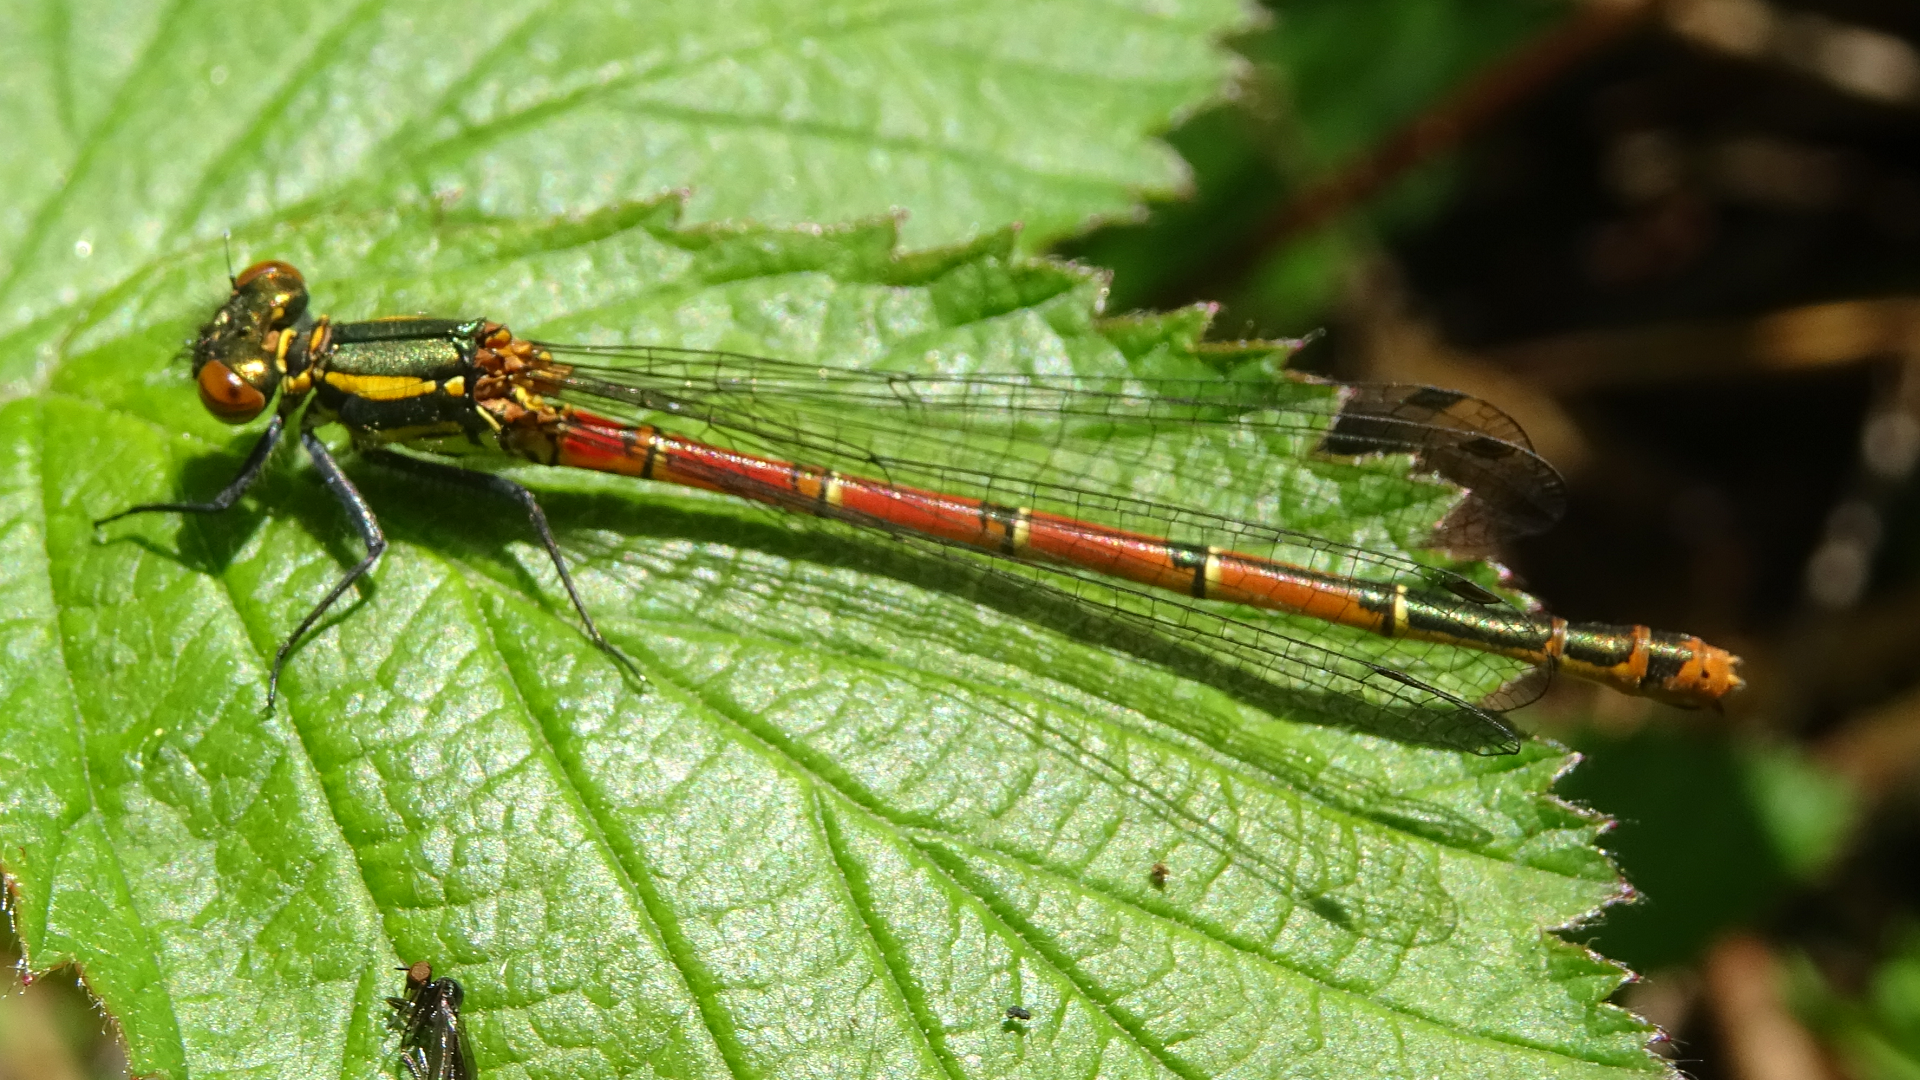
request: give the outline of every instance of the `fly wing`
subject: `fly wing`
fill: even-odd
[[[472,1080],[474,1073],[474,1060],[472,1043],[468,1027],[464,1020],[458,1020],[454,1031],[455,1049],[445,1080]]]
[[[389,1025],[402,1028],[402,1061],[413,1080],[471,1080],[472,1073],[470,1044],[459,1010],[464,994],[457,981],[449,977],[431,979],[431,966],[421,963],[410,967],[405,998],[388,998],[387,1003],[396,1010],[389,1018]]]
[[[464,1024],[454,1010],[443,1007],[435,1010],[421,1030],[412,1048],[418,1051],[415,1060],[420,1066],[419,1080],[471,1080],[472,1070],[469,1047]]]

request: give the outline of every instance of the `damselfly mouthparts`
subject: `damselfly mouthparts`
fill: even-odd
[[[423,960],[401,970],[407,973],[404,997],[388,997],[388,1004],[396,1010],[391,1022],[403,1031],[402,1061],[414,1080],[471,1080],[473,1075],[471,1047],[460,1013],[464,995],[461,985],[451,977],[433,978],[431,965]]]
[[[1016,375],[947,375],[840,369],[720,352],[645,346],[564,345],[517,338],[499,322],[405,317],[342,324],[310,314],[303,277],[283,261],[251,265],[191,346],[202,403],[220,420],[244,424],[281,402],[238,475],[208,502],[139,505],[105,520],[147,511],[221,512],[254,483],[290,423],[368,550],[285,639],[271,665],[268,708],[290,649],[379,557],[386,543],[374,514],[313,430],[338,421],[364,457],[420,477],[496,493],[527,512],[590,639],[626,663],[595,627],[533,493],[509,479],[395,452],[392,445],[449,457],[483,450],[729,494],[832,523],[872,529],[1045,603],[1087,614],[1085,625],[1112,627],[1115,646],[1157,659],[1196,658],[1225,689],[1380,733],[1482,753],[1512,752],[1519,740],[1497,713],[1532,699],[1555,670],[1682,706],[1714,705],[1741,685],[1737,657],[1694,636],[1631,626],[1579,624],[1519,608],[1467,577],[1405,557],[1271,523],[1293,512],[1283,491],[1260,513],[1217,513],[1167,487],[1166,477],[1260,472],[1275,454],[1349,458],[1404,453],[1470,492],[1441,530],[1456,542],[1545,527],[1562,509],[1560,480],[1501,411],[1458,393],[1408,386],[1343,386],[1286,378],[1164,381]],[[1312,637],[1297,616],[1358,628],[1423,653],[1415,671],[1388,654]],[[1433,670],[1473,675],[1460,683],[1504,687],[1487,697],[1443,688]]]

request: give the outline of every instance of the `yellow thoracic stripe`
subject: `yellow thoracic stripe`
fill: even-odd
[[[358,375],[329,370],[324,377],[327,384],[345,393],[368,400],[385,401],[400,400],[437,392],[439,384],[432,380],[412,376]]]

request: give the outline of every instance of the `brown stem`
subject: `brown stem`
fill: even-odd
[[[1781,994],[1781,973],[1767,945],[1756,937],[1739,933],[1718,942],[1704,960],[1704,994],[1716,1020],[1725,1052],[1728,1074],[1738,1080],[1832,1080],[1832,1075],[1811,1035],[1790,1012]]]
[[[1457,144],[1574,65],[1639,25],[1652,9],[1651,0],[1591,0],[1563,23],[1531,40],[1502,61],[1485,70],[1379,143],[1368,153],[1307,186],[1197,276],[1177,286],[1160,306],[1175,306],[1179,301],[1218,295],[1264,260],[1272,249],[1345,213],[1409,170]]]

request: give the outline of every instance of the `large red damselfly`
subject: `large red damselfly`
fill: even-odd
[[[1498,713],[1532,699],[1555,671],[1686,707],[1712,706],[1741,685],[1737,657],[1692,635],[1568,621],[1517,607],[1481,583],[1437,565],[1182,501],[1155,477],[1256,470],[1263,455],[1404,455],[1469,492],[1442,530],[1448,543],[1470,545],[1549,524],[1562,508],[1561,480],[1503,412],[1467,396],[1418,386],[1336,386],[1288,378],[1161,381],[994,374],[942,375],[829,368],[724,352],[643,346],[564,345],[519,339],[499,322],[408,317],[341,323],[309,314],[303,277],[283,261],[249,266],[190,347],[202,402],[218,418],[238,425],[281,403],[238,475],[209,502],[138,505],[105,520],[148,511],[221,512],[257,479],[290,422],[368,550],[285,639],[271,665],[269,709],[290,650],[382,553],[386,542],[372,511],[313,430],[330,422],[346,426],[362,456],[419,476],[494,492],[526,509],[591,640],[628,664],[595,627],[535,496],[512,479],[393,451],[393,444],[446,457],[485,451],[725,493],[825,521],[876,530],[966,569],[980,581],[1010,586],[1085,614],[1082,626],[1111,628],[1116,646],[1195,672],[1245,699],[1384,734],[1481,753],[1513,752],[1519,740]],[[1439,685],[1431,659],[1415,675],[1393,654],[1315,638],[1300,617],[1353,627],[1445,661],[1502,689],[1470,698]],[[1217,461],[1193,461],[1193,433],[1206,432]],[[1291,510],[1282,491],[1260,516],[1284,521]]]

